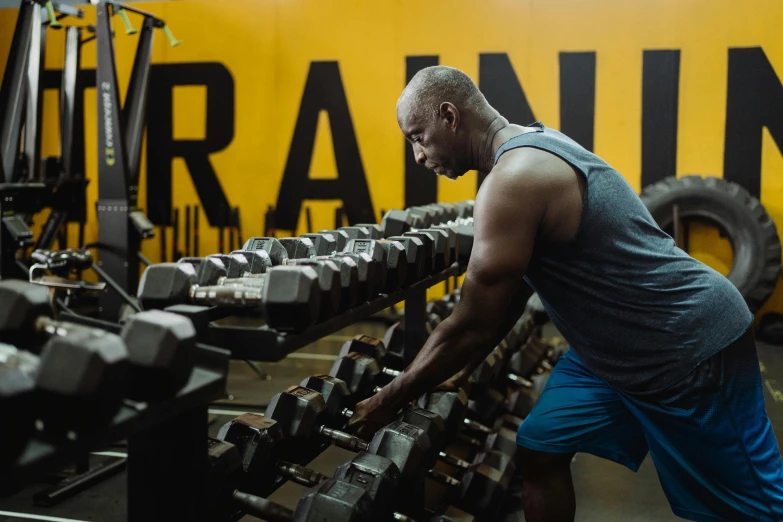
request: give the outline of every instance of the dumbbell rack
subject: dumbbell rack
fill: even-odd
[[[127,522],[147,522],[179,520],[200,521],[206,511],[208,479],[207,444],[208,404],[224,396],[229,357],[227,351],[198,344],[197,363],[186,386],[172,399],[152,404],[126,402],[117,413],[109,426],[97,433],[92,433],[75,440],[53,442],[37,437],[30,440],[15,465],[0,475],[0,481],[16,484],[72,462],[93,449],[127,438],[128,443],[127,506]],[[67,320],[75,319],[83,323],[103,322],[69,314],[63,314]]]
[[[330,335],[350,325],[366,318],[401,301],[405,301],[404,314],[405,328],[405,355],[418,353],[425,340],[424,326],[426,322],[426,289],[463,273],[466,267],[455,262],[441,272],[427,277],[406,288],[388,294],[384,294],[344,313],[318,324],[299,334],[284,334],[265,326],[243,326],[223,324],[218,321],[209,322],[204,340],[210,344],[231,351],[231,358],[244,360],[273,362],[281,360],[291,353],[326,336]],[[167,311],[183,313],[186,309],[200,313],[198,309],[204,307],[167,307]]]
[[[455,262],[441,272],[428,276],[408,287],[388,294],[383,294],[346,312],[314,326],[299,334],[284,334],[265,326],[248,326],[224,325],[217,321],[204,321],[196,318],[207,316],[221,317],[219,310],[211,312],[203,307],[181,306],[168,307],[168,311],[189,315],[203,333],[205,341],[230,351],[233,359],[274,362],[283,359],[289,354],[299,349],[400,302],[405,301],[404,312],[405,329],[404,350],[406,359],[411,360],[424,344],[425,336],[427,289],[465,272],[466,266]],[[328,441],[320,444],[304,445],[295,460],[296,464],[307,465],[329,446]],[[288,480],[278,476],[269,489],[262,493],[268,497]],[[242,516],[237,514],[237,520]]]

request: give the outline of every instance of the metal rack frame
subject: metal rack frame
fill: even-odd
[[[226,309],[185,305],[178,305],[166,308],[169,312],[179,313],[192,319],[204,342],[230,351],[233,359],[267,362],[280,361],[289,354],[301,348],[404,300],[405,342],[405,357],[411,361],[423,344],[425,338],[424,325],[426,321],[426,293],[427,289],[460,274],[464,273],[465,267],[455,263],[442,271],[425,278],[406,288],[387,294],[382,294],[378,297],[324,322],[317,324],[300,334],[281,333],[268,327],[258,320],[259,325],[245,326],[221,324],[220,320],[225,317]],[[248,319],[253,323],[257,319]]]

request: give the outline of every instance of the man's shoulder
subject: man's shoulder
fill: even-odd
[[[544,150],[532,147],[520,147],[508,151],[501,156],[486,179],[491,185],[493,190],[531,191],[548,190],[558,190],[564,182],[573,181],[573,170],[571,166],[559,157]]]

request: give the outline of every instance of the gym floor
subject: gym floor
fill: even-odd
[[[658,481],[655,469],[649,457],[635,474],[616,464],[585,454],[577,454],[572,467],[577,499],[576,520],[580,522],[664,522],[680,520],[672,514]],[[273,377],[264,380],[244,361],[232,361],[228,384],[228,398],[212,405],[210,412],[216,418],[209,428],[209,434],[215,435],[220,426],[239,412],[262,412],[272,395],[309,375],[328,372],[342,343],[356,333],[381,336],[386,326],[378,321],[355,325],[305,348],[280,362],[259,364],[259,368]],[[52,508],[33,506],[32,495],[47,486],[43,483],[32,485],[12,496],[0,498],[0,522],[22,522],[36,519],[57,522],[99,521],[120,522],[125,520],[125,476],[123,472]],[[758,347],[765,387],[767,409],[778,434],[783,434],[783,384],[783,351],[781,347],[759,343]],[[351,454],[332,446],[310,464],[311,468],[330,475],[337,465]],[[287,483],[270,498],[289,507],[294,508],[304,488],[295,484]],[[525,521],[517,494],[507,500],[506,522]],[[124,448],[120,445],[105,450],[123,452]],[[259,519],[247,516],[241,522],[251,522]],[[11,513],[26,514],[20,517]]]

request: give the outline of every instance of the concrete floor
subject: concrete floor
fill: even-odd
[[[572,466],[577,499],[577,522],[664,522],[680,520],[672,514],[657,478],[654,466],[648,457],[637,474],[621,466],[589,455],[578,454]],[[314,373],[328,372],[337,352],[344,341],[355,333],[382,336],[385,325],[373,323],[354,326],[304,349],[278,363],[261,365],[262,369],[273,377],[269,380],[259,378],[255,371],[242,361],[232,361],[227,398],[214,404],[209,411],[217,418],[208,429],[213,436],[222,424],[241,411],[262,411],[273,394]],[[33,507],[32,494],[43,486],[28,488],[14,496],[0,499],[0,522],[22,522],[31,519],[13,515],[8,512],[17,512],[55,518],[37,520],[88,521],[125,521],[125,477],[122,473],[93,487],[87,491],[52,508]],[[759,353],[764,378],[767,409],[778,433],[783,433],[783,385],[783,347],[760,344]],[[330,475],[337,465],[351,455],[347,452],[331,447],[311,463],[311,467]],[[301,486],[287,483],[271,496],[273,500],[293,508],[304,490]],[[508,522],[525,520],[517,501],[509,500],[509,514],[504,519]],[[249,516],[242,518],[243,522],[259,520]]]

